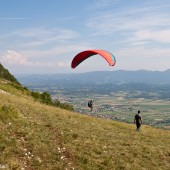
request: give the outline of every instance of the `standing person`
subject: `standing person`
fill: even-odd
[[[90,100],[88,103],[88,107],[91,109],[91,113],[93,110],[93,104],[94,100]]]
[[[134,124],[135,122],[136,124],[137,129],[135,130],[139,131],[140,128],[142,123],[142,119],[140,114],[140,110],[138,110],[138,112],[135,116],[134,120]]]

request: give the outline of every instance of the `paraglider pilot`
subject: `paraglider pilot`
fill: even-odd
[[[94,100],[90,100],[88,103],[88,107],[91,109],[91,113],[93,110],[93,104]]]

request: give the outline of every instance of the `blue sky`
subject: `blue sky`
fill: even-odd
[[[11,73],[15,74],[26,73],[31,74],[36,73],[74,73],[104,70],[139,70],[143,69],[150,70],[158,70],[162,71],[170,69],[170,0],[87,0],[83,1],[79,0],[11,0],[0,0],[0,61]],[[71,61],[76,54],[86,49],[103,49],[113,53],[117,61],[115,67],[110,67],[106,61],[101,57],[97,55],[90,58],[82,63],[75,69],[71,69]]]

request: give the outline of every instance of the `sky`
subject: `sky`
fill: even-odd
[[[0,0],[0,63],[13,74],[44,74],[67,73],[77,73],[108,70],[108,71],[121,70],[153,70],[162,71],[170,69],[170,1],[168,0],[79,0],[5,0]],[[110,52],[116,57],[116,65],[112,67],[100,56],[96,55],[89,58],[82,63],[75,69],[70,68],[73,57],[80,52],[89,49],[102,49]]]

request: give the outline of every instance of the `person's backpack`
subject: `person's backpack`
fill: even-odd
[[[141,116],[138,114],[137,115],[136,113],[135,118],[137,122],[141,119]]]
[[[92,102],[91,99],[88,103],[88,107],[92,107]]]

